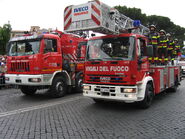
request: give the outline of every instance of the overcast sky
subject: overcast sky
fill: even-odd
[[[69,5],[75,5],[82,4],[87,2],[87,0],[0,0],[0,26],[1,26],[9,21],[12,26],[13,30],[29,30],[31,25],[32,26],[39,26],[42,28],[51,28],[55,29],[56,27],[61,30],[63,30],[63,12],[65,7]],[[185,27],[185,16],[184,18],[185,10],[185,4],[184,0],[175,0],[177,1],[169,0],[152,0],[154,1],[148,0],[101,0],[101,2],[103,2],[111,6],[122,5],[120,6],[134,7],[142,9],[142,12],[147,14],[148,15],[153,15],[153,14],[157,15],[166,16],[170,18],[174,23],[183,27]]]

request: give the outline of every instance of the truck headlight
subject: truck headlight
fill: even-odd
[[[91,86],[85,85],[83,86],[83,90],[91,90]]]
[[[5,81],[9,81],[11,79],[9,77],[5,77]]]
[[[121,93],[136,93],[136,88],[121,88]]]

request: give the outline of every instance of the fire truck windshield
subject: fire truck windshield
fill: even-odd
[[[93,61],[94,60],[108,61],[109,60],[131,60],[133,59],[134,45],[135,41],[134,37],[117,37],[115,38],[109,38],[93,40],[88,41],[87,58],[87,60]]]
[[[8,46],[9,50],[8,55],[11,56],[22,56],[35,54],[39,53],[40,45],[40,40],[36,39],[32,39],[34,40],[25,40],[15,41],[9,42]]]

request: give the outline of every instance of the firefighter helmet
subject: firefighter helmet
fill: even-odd
[[[152,25],[149,26],[149,28],[153,28],[152,27],[156,29],[156,26],[152,24]]]
[[[171,37],[171,34],[169,33],[166,34],[167,37]]]
[[[178,39],[176,38],[173,40],[178,42]]]
[[[163,29],[159,31],[159,33],[163,33],[166,34],[165,29],[164,31]]]

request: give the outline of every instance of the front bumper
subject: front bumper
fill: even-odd
[[[27,85],[40,86],[51,85],[52,81],[51,78],[52,80],[52,75],[54,74],[50,74],[36,75],[32,75],[16,74],[5,74],[6,83],[9,84],[23,85]],[[34,82],[29,80],[34,79],[32,78],[37,79],[41,80],[38,82]]]
[[[83,95],[91,98],[102,99],[106,100],[121,101],[129,103],[135,102],[143,100],[143,97],[139,97],[138,92],[138,87],[136,86],[118,86],[102,85],[98,85],[84,84],[84,86],[91,86],[89,88],[89,90],[87,90],[83,89]],[[129,93],[122,92],[121,89],[129,89],[132,88],[136,90],[135,92]],[[88,88],[88,87],[85,87],[87,88]]]

